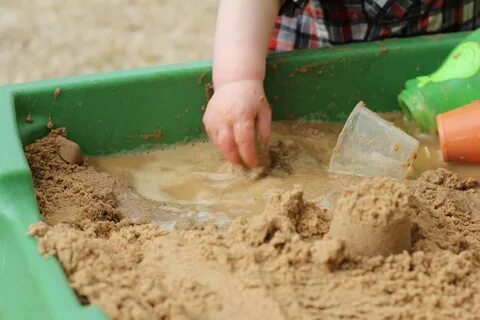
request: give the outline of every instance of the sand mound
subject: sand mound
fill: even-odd
[[[50,224],[62,222],[73,222],[83,219],[118,221],[123,217],[116,207],[116,198],[113,192],[113,187],[116,181],[108,175],[99,173],[93,169],[81,164],[80,157],[75,149],[68,148],[73,143],[65,138],[67,132],[63,129],[54,129],[48,136],[31,145],[26,147],[26,155],[32,171],[37,198],[43,214],[43,220]],[[73,164],[62,158],[75,159]]]
[[[333,212],[333,220],[328,237],[345,242],[348,252],[353,255],[364,255],[368,256],[383,255],[388,255],[411,250],[411,219],[418,209],[413,198],[405,185],[388,178],[376,178],[359,184],[346,189],[338,200]]]
[[[235,219],[227,230],[221,230],[213,226],[197,226],[193,229],[168,232],[153,224],[133,224],[126,219],[118,221],[119,215],[90,214],[89,208],[108,204],[109,212],[122,211],[121,216],[128,217],[128,212],[118,209],[119,200],[116,185],[123,183],[116,178],[98,173],[84,165],[73,165],[61,160],[54,137],[65,132],[56,131],[26,149],[33,174],[41,211],[46,221],[32,227],[31,234],[40,239],[40,252],[58,257],[81,302],[99,305],[111,319],[336,319],[340,318],[361,319],[442,319],[449,318],[476,319],[480,313],[480,277],[478,197],[475,183],[443,170],[427,172],[417,180],[404,184],[384,179],[369,180],[346,191],[331,213],[304,200],[301,190],[297,189],[274,195],[261,215]],[[397,222],[408,221],[411,225],[410,250],[394,254],[383,253],[379,255],[350,254],[351,247],[346,237],[327,239],[326,234],[346,235],[332,229],[338,216],[352,214],[348,220],[389,231]],[[55,189],[53,181],[60,174],[64,181],[74,181],[78,191],[71,191],[73,182]],[[74,199],[73,194],[83,193],[90,204]],[[71,209],[62,213],[56,206],[68,202]],[[123,202],[131,198],[121,188]],[[111,182],[101,185],[100,179]]]

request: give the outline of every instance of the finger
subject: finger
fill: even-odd
[[[245,165],[252,168],[258,166],[258,159],[256,155],[255,144],[255,130],[254,121],[250,120],[247,120],[235,123],[233,129],[234,139],[238,149],[240,156],[242,160]]]
[[[238,150],[237,146],[234,139],[233,128],[225,126],[219,129],[218,134],[216,138],[216,144],[219,148],[227,160],[232,163],[239,164],[241,163],[241,159]]]
[[[266,107],[261,109],[257,116],[256,123],[256,127],[264,145],[267,145],[270,139],[271,133],[271,111],[270,107]]]
[[[215,144],[217,144],[216,141],[218,135],[218,131],[217,126],[216,126],[214,121],[212,121],[208,114],[205,114],[203,118],[203,122],[205,130],[209,139],[209,140]]]
[[[216,128],[210,127],[206,127],[206,130],[209,141],[216,145],[219,143],[217,143],[218,133],[219,132]]]

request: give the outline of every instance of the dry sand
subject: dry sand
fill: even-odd
[[[20,82],[72,75],[173,63],[203,59],[210,59],[218,0],[137,0],[81,0],[77,1],[47,0],[36,1],[24,0],[0,0],[0,85],[15,82]]]
[[[166,231],[153,224],[133,224],[125,219],[129,214],[123,204],[126,197],[142,203],[122,180],[97,171],[87,166],[68,163],[59,155],[65,131],[56,129],[47,137],[27,147],[26,154],[32,169],[39,205],[45,221],[32,227],[31,233],[40,239],[40,252],[59,257],[72,286],[82,302],[98,305],[113,319],[453,319],[479,319],[480,309],[480,223],[478,211],[480,198],[476,181],[462,178],[444,169],[425,172],[419,179],[402,183],[383,178],[365,180],[359,184],[353,184],[343,192],[332,212],[305,201],[302,191],[297,188],[272,196],[262,214],[235,219],[227,230],[219,230],[213,226],[185,225],[183,230]],[[368,227],[377,226],[380,231],[408,233],[412,240],[402,248],[394,248],[376,255],[366,250],[378,241],[390,241],[384,233],[364,233],[359,225],[352,229],[352,221]],[[346,227],[329,228],[337,223],[342,226],[342,221],[351,224]],[[356,242],[351,243],[348,232],[358,232],[352,235]],[[408,224],[396,229],[398,222]],[[345,219],[347,210],[351,220]]]

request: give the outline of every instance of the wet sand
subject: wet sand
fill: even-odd
[[[80,302],[99,306],[112,319],[339,319],[477,319],[480,312],[480,195],[477,181],[443,169],[425,171],[417,178],[401,182],[386,178],[373,179],[327,174],[326,169],[329,154],[340,127],[321,124],[278,123],[272,143],[273,169],[270,177],[257,180],[226,164],[211,145],[197,144],[143,155],[89,160],[100,168],[101,161],[113,173],[100,172],[66,151],[76,152],[76,147],[65,138],[66,130],[58,129],[26,148],[43,221],[31,227],[30,234],[38,239],[41,254],[57,256]],[[417,174],[434,162],[419,155]]]

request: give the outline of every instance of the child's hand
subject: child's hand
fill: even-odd
[[[256,167],[259,163],[255,148],[256,135],[257,131],[263,143],[267,144],[270,138],[271,122],[271,110],[265,95],[262,81],[250,80],[241,80],[227,83],[217,88],[207,107],[203,120],[208,136],[230,162],[240,164],[244,164],[250,167]]]
[[[268,143],[271,125],[271,111],[264,92],[263,85],[266,67],[266,58],[268,51],[268,41],[271,36],[277,14],[279,12],[281,0],[222,0],[219,7],[215,39],[212,80],[215,88],[215,92],[207,107],[203,120],[205,127],[210,138],[220,149],[226,158],[233,163],[243,164],[249,167],[256,167],[260,163],[255,150],[257,131],[264,144]]]

